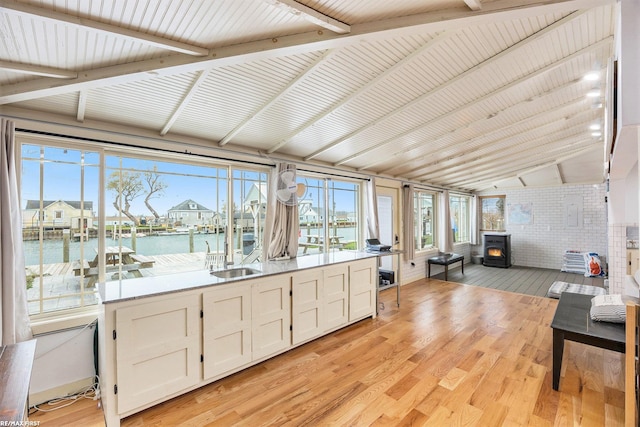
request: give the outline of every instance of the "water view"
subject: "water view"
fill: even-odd
[[[148,256],[184,253],[190,253],[190,236],[186,234],[170,234],[168,235],[154,235],[136,237],[134,246],[131,237],[124,237],[120,239],[107,239],[106,246],[116,246],[120,245],[134,249],[136,253]],[[211,252],[222,252],[224,248],[224,233],[198,233],[193,235],[193,252],[206,252],[208,243]],[[82,244],[78,241],[69,241],[69,261],[78,260],[83,258],[91,262],[97,254],[98,238],[90,238]],[[63,252],[63,240],[45,240],[42,245],[43,257],[43,264],[64,263]],[[244,252],[251,249],[258,244],[253,233],[234,233],[234,249]],[[24,241],[25,261],[27,266],[38,265],[40,248],[39,241]],[[340,236],[342,241],[348,242],[356,240],[356,228],[350,227],[335,230],[331,229],[330,235]],[[320,229],[302,227],[300,233],[302,243],[307,235],[322,234]],[[81,258],[81,246],[84,252]]]

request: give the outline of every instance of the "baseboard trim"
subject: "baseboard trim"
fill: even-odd
[[[50,389],[35,393],[31,393],[29,396],[29,405],[30,407],[61,397],[72,395],[93,385],[95,381],[95,377],[90,377]]]

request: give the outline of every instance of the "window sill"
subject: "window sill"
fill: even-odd
[[[96,320],[98,316],[98,307],[94,306],[89,309],[74,313],[67,313],[53,317],[43,318],[32,320],[30,325],[34,336],[42,335],[85,326],[86,325]]]

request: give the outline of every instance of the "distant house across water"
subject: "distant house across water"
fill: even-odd
[[[168,216],[169,222],[176,226],[189,227],[215,227],[221,225],[221,218],[220,214],[190,199],[189,199],[173,207],[168,210]]]
[[[23,228],[36,228],[42,226],[46,229],[69,229],[94,228],[93,220],[94,216],[93,209],[93,202],[84,200],[83,204],[79,201],[49,200],[42,201],[42,212],[39,200],[27,200],[25,208],[22,213]]]

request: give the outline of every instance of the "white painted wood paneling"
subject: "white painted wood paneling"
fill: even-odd
[[[591,138],[588,123],[607,120],[604,109],[592,108],[605,99],[587,100],[584,95],[594,86],[602,86],[614,46],[616,3],[587,0],[539,5],[523,0],[480,2],[481,9],[475,13],[462,0],[426,2],[418,0],[370,1],[305,0],[298,3],[343,24],[345,34],[339,34],[269,0],[173,1],[163,0],[72,2],[60,0],[17,0],[0,10],[3,36],[0,40],[0,104],[17,114],[46,114],[46,119],[118,125],[119,129],[141,129],[172,138],[190,137],[232,149],[279,156],[468,191],[481,190],[517,177],[513,182],[557,185],[557,173],[546,175],[540,165],[557,164],[567,183],[602,182],[601,166],[605,158],[582,153],[605,142]],[[72,74],[57,79],[29,74],[35,66]],[[581,81],[584,73],[600,69],[601,81],[594,83]],[[85,107],[78,111],[79,91],[85,93]],[[587,159],[595,163],[585,168]]]

